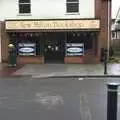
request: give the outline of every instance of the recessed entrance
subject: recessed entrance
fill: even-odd
[[[44,52],[45,62],[48,63],[63,63],[64,61],[64,53],[65,49],[64,44],[65,40],[64,39],[64,34],[62,33],[53,33],[49,32],[51,33],[46,33],[45,37]]]

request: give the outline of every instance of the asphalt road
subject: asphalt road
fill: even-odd
[[[107,120],[107,91],[106,82],[110,79],[106,79],[94,78],[95,79],[89,78],[46,78],[36,79],[29,77],[23,77],[15,78],[10,77],[12,78],[0,78],[0,120]],[[118,98],[118,120],[119,120],[120,117],[119,112],[119,96]],[[119,83],[119,78],[113,78],[112,80],[117,80]]]

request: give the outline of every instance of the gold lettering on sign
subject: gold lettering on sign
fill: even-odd
[[[41,26],[41,24],[37,21],[33,21],[34,26]]]
[[[30,28],[31,26],[31,24],[26,22],[20,22],[20,26],[24,28]]]

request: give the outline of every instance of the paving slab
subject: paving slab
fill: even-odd
[[[92,75],[104,75],[104,65],[102,64],[26,64],[25,66],[13,73],[13,75],[32,75],[34,77],[44,77],[61,76],[80,76],[85,75],[83,76]],[[108,75],[116,75],[120,76],[120,64],[108,64]]]
[[[23,65],[18,65],[15,67],[9,67],[7,63],[4,63],[0,64],[0,77],[5,77],[3,76],[7,77],[13,75],[14,73],[15,72],[19,69],[23,67]]]

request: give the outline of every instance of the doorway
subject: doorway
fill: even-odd
[[[45,63],[63,63],[64,61],[64,49],[65,51],[64,44],[64,39],[63,39],[64,37],[63,33],[47,33],[45,37],[46,39],[45,38],[44,51]]]

